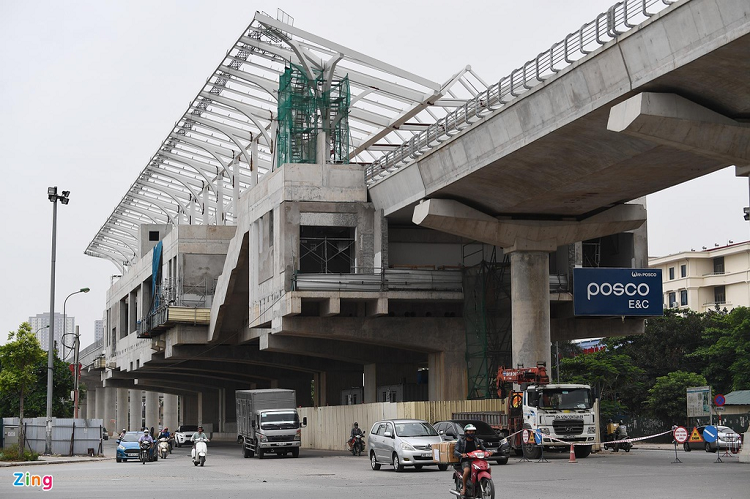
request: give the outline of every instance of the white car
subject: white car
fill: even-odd
[[[175,442],[178,448],[183,445],[192,443],[192,435],[197,431],[198,427],[197,425],[180,425],[174,433]]]

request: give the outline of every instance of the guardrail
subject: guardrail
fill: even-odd
[[[463,105],[431,125],[395,150],[388,152],[365,169],[365,179],[368,187],[414,161],[426,151],[436,147],[476,122],[481,120],[572,64],[679,0],[628,0],[617,3],[575,32],[569,34],[562,40],[512,72]],[[654,7],[655,12],[649,12],[649,7]]]
[[[371,292],[394,291],[463,291],[463,281],[461,269],[428,270],[406,269],[385,269],[378,271],[377,269],[371,273],[352,274],[334,273],[296,273],[292,279],[293,291],[350,291]],[[557,293],[569,291],[567,275],[554,274],[549,276],[550,292]]]

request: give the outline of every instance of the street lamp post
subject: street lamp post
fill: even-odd
[[[64,353],[66,346],[65,340],[65,336],[69,334],[67,331],[66,310],[66,304],[68,299],[72,296],[79,293],[87,293],[91,290],[87,287],[84,287],[79,290],[72,293],[67,296],[64,301],[63,314],[63,323],[64,333],[62,336],[62,342],[61,340],[63,350],[63,354],[62,356],[64,360],[68,356]]]
[[[53,203],[52,239],[51,260],[50,308],[50,324],[48,336],[48,359],[47,392],[46,429],[45,450],[45,454],[49,455],[52,451],[52,419],[51,421],[52,407],[53,371],[54,367],[54,324],[55,272],[56,250],[56,232],[57,202],[59,201],[64,205],[68,205],[70,191],[62,191],[61,195],[57,194],[57,186],[48,188],[48,200]]]

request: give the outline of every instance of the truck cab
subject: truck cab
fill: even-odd
[[[567,450],[572,442],[576,444],[574,450],[576,457],[587,457],[596,438],[596,427],[591,390],[588,385],[574,384],[547,384],[543,385],[529,385],[523,393],[523,418],[524,428],[542,431],[542,445],[546,448]],[[541,447],[528,445],[523,448],[528,457],[533,458],[541,454]]]

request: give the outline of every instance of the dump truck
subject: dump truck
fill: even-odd
[[[307,419],[300,420],[296,407],[296,398],[294,390],[282,389],[260,389],[256,390],[236,390],[236,401],[238,442],[242,444],[243,454],[245,458],[257,456],[260,460],[268,453],[273,453],[284,456],[290,454],[294,457],[298,457],[301,444],[301,429],[307,425]]]
[[[542,448],[552,450],[568,450],[573,443],[576,458],[584,458],[588,456],[596,439],[596,419],[593,407],[593,398],[590,386],[582,384],[550,384],[545,365],[541,364],[535,367],[510,369],[499,367],[496,381],[500,398],[510,398],[507,404],[508,410],[508,422],[507,435],[515,434],[510,440],[511,448],[530,459],[536,459],[541,456]],[[536,445],[533,434],[537,429],[541,432],[541,445]],[[527,442],[523,442],[523,429],[529,430],[530,437]],[[506,388],[509,383],[513,383],[513,391]]]

